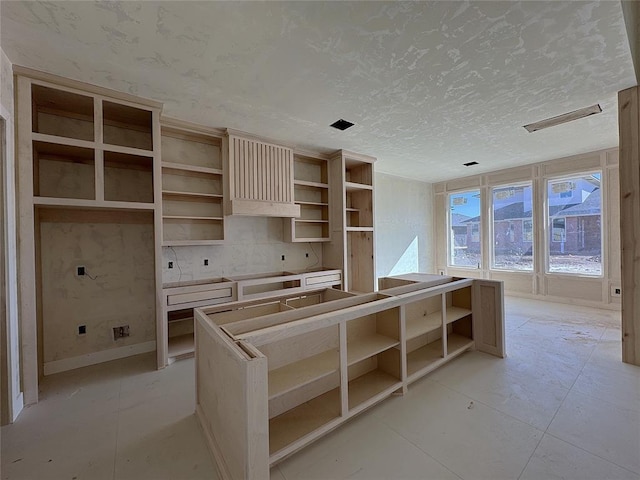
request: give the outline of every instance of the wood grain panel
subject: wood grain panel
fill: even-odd
[[[620,153],[619,163],[620,179],[620,212],[622,280],[622,358],[624,362],[640,366],[640,201],[640,151],[639,138],[640,132],[638,96],[638,86],[619,92],[619,119]]]

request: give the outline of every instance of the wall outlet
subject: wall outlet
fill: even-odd
[[[86,274],[85,267],[86,266],[77,266],[77,271],[76,269],[77,275],[78,276],[83,276]]]
[[[128,337],[130,336],[130,332],[129,325],[125,325],[117,327],[113,327],[113,334],[114,340],[116,340],[120,338]]]
[[[208,266],[209,265],[209,261],[208,259],[204,259],[204,266]]]
[[[86,325],[79,325],[78,328],[78,334],[79,336],[86,335],[87,332],[86,331],[87,328]]]
[[[168,263],[168,268],[171,269],[173,268],[173,263],[174,262],[170,261]]]
[[[616,285],[612,285],[611,288],[611,296],[614,297],[621,297],[622,291],[621,287]]]
[[[445,275],[445,274],[444,270],[439,270],[439,275],[443,275],[441,276]]]
[[[282,261],[285,261],[285,255],[282,255],[281,258]]]

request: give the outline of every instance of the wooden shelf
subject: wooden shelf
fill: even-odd
[[[179,246],[195,246],[218,245],[225,244],[224,239],[213,239],[211,240],[165,240],[161,243],[163,247]]]
[[[399,341],[387,336],[376,334],[372,334],[347,343],[347,362],[349,366],[395,346],[399,344]]]
[[[195,349],[194,342],[194,336],[192,333],[181,335],[174,337],[168,338],[168,357],[175,360],[192,357],[194,354]]]
[[[325,183],[311,181],[299,180],[294,180],[294,185],[310,187],[317,188],[329,188],[329,184]]]
[[[347,192],[358,191],[367,190],[372,191],[373,187],[370,185],[361,184],[352,182],[345,182],[345,189]]]
[[[325,202],[320,202],[302,201],[297,200],[294,202],[302,206],[305,205],[313,206],[317,206],[321,207],[328,206],[329,204]]]
[[[82,140],[78,139],[47,134],[37,133],[31,133],[33,141],[41,142],[59,145],[72,147],[76,147],[92,149],[96,149],[96,143],[93,141]]]
[[[284,366],[270,372],[268,376],[269,380],[268,384],[269,388],[269,399],[271,399],[323,378],[339,370],[339,354],[337,350],[330,350]]]
[[[108,201],[103,201],[99,202],[94,200],[59,198],[43,197],[34,197],[33,200],[34,205],[54,207],[79,208],[84,209],[128,210],[147,211],[153,211],[155,207],[154,203],[134,202]]]
[[[223,175],[223,171],[220,169],[191,165],[179,163],[169,162],[162,162],[162,169],[177,170],[201,173],[216,175]]]
[[[163,215],[162,217],[163,219],[184,220],[200,220],[204,221],[207,220],[218,221],[222,221],[224,217],[217,217],[197,216],[175,215]]]
[[[293,220],[297,223],[324,223],[328,224],[329,222],[328,220],[316,219],[295,219]]]
[[[410,377],[419,373],[422,375],[427,368],[431,367],[435,368],[439,362],[444,361],[441,338],[437,340],[425,345],[407,354],[407,376]]]
[[[448,324],[472,314],[472,311],[468,309],[452,306],[447,306],[447,317],[446,322]]]
[[[390,389],[396,389],[402,387],[402,382],[397,378],[385,372],[378,370],[374,370],[349,382],[348,391],[348,402],[350,410],[355,408],[376,396]]]
[[[208,198],[223,199],[223,194],[203,193],[183,191],[163,190],[162,192],[163,196],[189,197],[200,198]]]
[[[441,312],[439,311],[429,314],[426,316],[407,318],[406,321],[406,339],[410,340],[426,333],[437,330],[442,327],[442,319]]]
[[[447,357],[455,356],[471,347],[474,343],[473,339],[458,334],[452,333],[447,335]]]
[[[339,418],[341,414],[340,389],[336,388],[269,420],[269,451],[272,456],[296,441],[311,434],[326,425]]]
[[[346,227],[346,229],[347,232],[372,232],[374,231],[373,227],[349,227],[350,226]]]
[[[327,242],[331,240],[330,237],[296,237],[295,239],[291,240],[291,242],[296,243],[300,243]]]

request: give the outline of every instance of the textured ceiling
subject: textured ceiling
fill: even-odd
[[[326,151],[344,148],[378,157],[377,171],[434,182],[618,145],[616,92],[637,84],[620,1],[382,2],[15,2],[1,1],[2,48],[13,63],[163,101],[166,115],[218,127],[229,127]],[[529,135],[521,126],[596,103],[601,103],[604,113]],[[327,127],[340,117],[357,124],[345,133]],[[481,164],[467,169],[462,163],[476,160]]]

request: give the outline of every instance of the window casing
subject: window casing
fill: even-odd
[[[574,275],[601,276],[603,272],[602,263],[602,172],[581,173],[560,179],[547,179],[546,199],[547,235],[546,233],[547,273],[558,273]]]
[[[532,183],[530,183],[495,187],[491,189],[491,218],[493,240],[490,247],[491,251],[492,268],[500,270],[533,271],[533,192]]]
[[[449,213],[448,218],[449,232],[448,236],[449,246],[448,265],[466,268],[480,268],[482,255],[481,214],[481,199],[480,190],[471,190],[452,193],[448,196]]]

